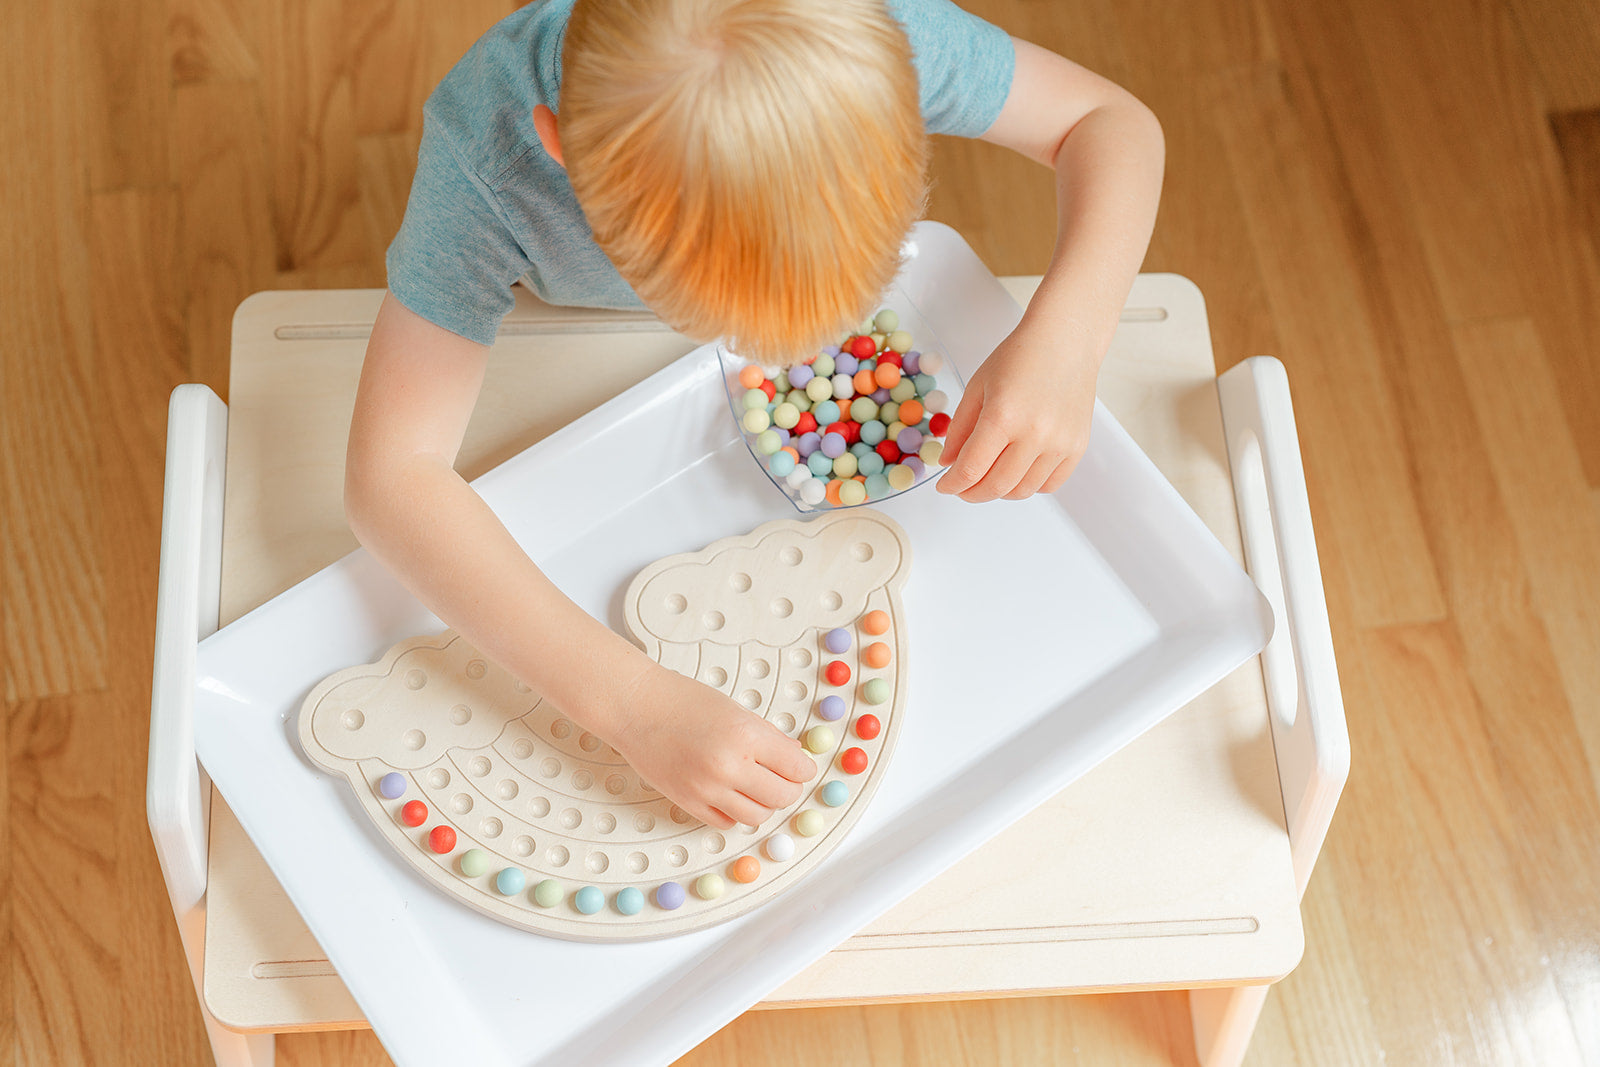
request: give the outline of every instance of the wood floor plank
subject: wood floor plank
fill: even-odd
[[[1593,4],[1580,0],[1507,0],[1519,36],[1530,56],[1545,98],[1556,110],[1567,110],[1600,107],[1600,32],[1600,19]]]
[[[1588,239],[1591,251],[1600,257],[1600,107],[1583,110],[1560,112],[1551,115],[1551,124],[1574,206],[1575,215]]]
[[[166,143],[169,127],[166,109],[170,76],[167,61],[167,18],[163,6],[149,3],[130,4],[119,0],[80,0],[72,5],[82,12],[64,28],[70,33],[82,35],[83,74],[88,88],[85,116],[90,132],[83,145],[88,157],[88,189],[99,191],[162,185],[168,181]]]

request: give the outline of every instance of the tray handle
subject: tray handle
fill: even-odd
[[[1218,388],[1248,570],[1272,606],[1278,625],[1261,658],[1297,888],[1302,897],[1350,769],[1350,748],[1304,474],[1285,367],[1276,358],[1257,355],[1238,364],[1218,377]]]

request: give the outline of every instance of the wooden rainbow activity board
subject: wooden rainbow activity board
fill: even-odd
[[[910,543],[901,527],[876,511],[857,509],[804,521],[782,520],[649,565],[632,580],[625,597],[626,627],[654,660],[728,695],[803,743],[820,765],[798,802],[758,826],[717,830],[692,818],[637,776],[617,752],[451,632],[401,641],[377,662],[340,671],[317,685],[301,707],[298,736],[312,761],[344,775],[377,828],[415,869],[448,894],[495,918],[535,932],[581,941],[645,940],[693,931],[735,918],[793,886],[840,843],[872,797],[893,751],[906,696],[906,623],[900,594],[910,567]]]

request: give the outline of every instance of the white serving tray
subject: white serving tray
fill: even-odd
[[[302,697],[327,673],[376,658],[398,639],[444,627],[364,552],[353,553],[205,640],[200,647],[195,733],[198,755],[391,1053],[400,1064],[665,1063],[682,1054],[856,931],[1255,654],[1270,635],[1270,611],[1254,585],[1102,407],[1085,461],[1055,497],[972,506],[922,487],[881,506],[909,532],[916,556],[904,597],[910,626],[910,698],[894,763],[850,839],[788,894],[738,920],[677,939],[618,945],[566,943],[509,928],[459,905],[413,874],[367,822],[342,779],[313,769],[292,740]],[[578,603],[620,631],[621,597],[632,575],[649,562],[795,512],[754,463],[729,416],[714,348],[696,351],[481,478],[474,484],[520,542]],[[923,224],[908,247],[908,264],[889,301],[918,310],[964,378],[1016,323],[1018,307],[952,230]]]

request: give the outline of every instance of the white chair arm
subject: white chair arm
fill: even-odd
[[[176,387],[170,399],[163,503],[147,787],[147,815],[169,893],[180,918],[203,899],[207,878],[209,783],[195,758],[193,717],[198,641],[218,628],[220,596],[223,488],[228,408],[208,387],[192,384]]]
[[[1285,369],[1277,359],[1260,355],[1240,363],[1219,377],[1218,387],[1248,570],[1272,605],[1278,625],[1261,657],[1297,887],[1303,895],[1349,772],[1350,748],[1303,468]]]

